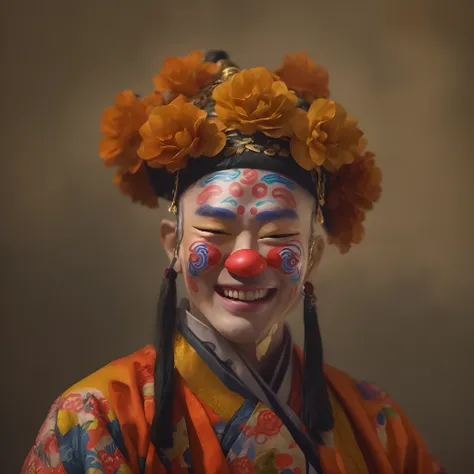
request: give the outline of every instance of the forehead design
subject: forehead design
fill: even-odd
[[[219,195],[225,188],[233,197],[239,197],[244,194],[245,189],[252,188],[252,195],[256,197],[265,195],[269,187],[273,185],[280,185],[284,188],[293,191],[297,190],[298,185],[284,176],[276,173],[262,170],[246,169],[234,169],[218,171],[199,180],[196,185],[206,191],[202,195]]]
[[[296,210],[297,202],[293,193],[299,187],[288,178],[273,172],[251,169],[233,169],[219,171],[205,177],[197,183],[197,187],[201,188],[195,202],[198,207],[196,213],[197,215],[227,219],[233,219],[247,212],[259,220],[272,220],[286,218],[297,218]],[[276,212],[274,207],[283,208],[283,212]],[[248,206],[250,200],[252,204]]]

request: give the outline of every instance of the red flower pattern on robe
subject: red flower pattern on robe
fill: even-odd
[[[83,409],[84,405],[84,398],[82,394],[76,393],[72,393],[65,398],[62,402],[60,408],[61,410],[65,410],[74,412],[78,413]]]
[[[229,464],[229,470],[231,474],[255,474],[255,470],[251,461],[247,456],[244,456],[233,459]]]
[[[270,410],[263,410],[258,416],[257,421],[257,425],[255,428],[255,434],[257,435],[262,434],[268,436],[272,436],[277,435],[280,431],[283,424],[281,420],[275,413]]]

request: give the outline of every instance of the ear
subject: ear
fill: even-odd
[[[309,256],[309,265],[307,270],[306,277],[308,277],[313,270],[318,267],[321,261],[325,248],[325,243],[324,238],[320,235],[315,235],[312,243],[312,247],[310,249],[311,254]]]
[[[160,239],[163,247],[167,255],[170,262],[172,261],[174,257],[177,244],[177,238],[176,231],[177,225],[175,221],[171,221],[166,219],[163,219],[160,224]],[[175,272],[181,273],[181,264],[179,258],[174,265]]]

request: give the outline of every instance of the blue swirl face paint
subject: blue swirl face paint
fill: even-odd
[[[234,198],[230,196],[228,196],[228,197],[221,201],[220,203],[222,204],[229,203],[235,206],[238,206],[238,201]]]
[[[286,178],[280,175],[274,173],[270,173],[263,176],[260,180],[260,181],[265,183],[268,185],[277,183],[282,185],[291,190],[295,190],[296,186],[293,182]]]
[[[202,187],[206,186],[211,183],[217,181],[225,182],[229,182],[233,181],[238,178],[241,174],[241,170],[225,170],[219,171],[214,173],[201,181],[200,185]]]
[[[270,250],[267,255],[267,262],[270,267],[275,268],[279,270],[289,277],[290,280],[295,284],[299,282],[301,278],[302,256],[302,249],[301,244],[297,241],[292,241],[281,247],[276,247]]]
[[[203,241],[196,241],[190,247],[190,251],[188,265],[188,274],[193,277],[198,277],[200,273],[208,268],[217,264],[221,259],[221,252],[215,247]]]
[[[275,204],[276,202],[275,200],[267,199],[263,199],[265,200],[260,200],[255,203],[255,205],[257,208],[260,207],[265,204]]]

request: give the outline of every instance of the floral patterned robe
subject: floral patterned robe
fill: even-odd
[[[329,474],[432,474],[445,472],[428,454],[424,443],[399,406],[386,394],[373,385],[355,380],[337,369],[326,366],[325,373],[335,416],[335,429],[325,435],[326,446],[313,447],[315,462],[302,446],[287,417],[297,421],[301,407],[302,353],[287,340],[287,359],[279,362],[276,372],[280,377],[270,401],[266,394],[259,392],[258,386],[243,366],[222,342],[191,318],[191,324],[176,332],[175,343],[176,378],[173,411],[173,448],[157,452],[150,440],[149,431],[154,414],[153,381],[155,350],[151,345],[127,357],[114,361],[69,389],[54,402],[22,469],[22,474],[98,474],[225,473],[238,474],[264,473],[299,474],[314,472]],[[280,403],[279,417],[271,406]],[[229,371],[239,376],[227,378]],[[214,363],[212,356],[225,364]]]

